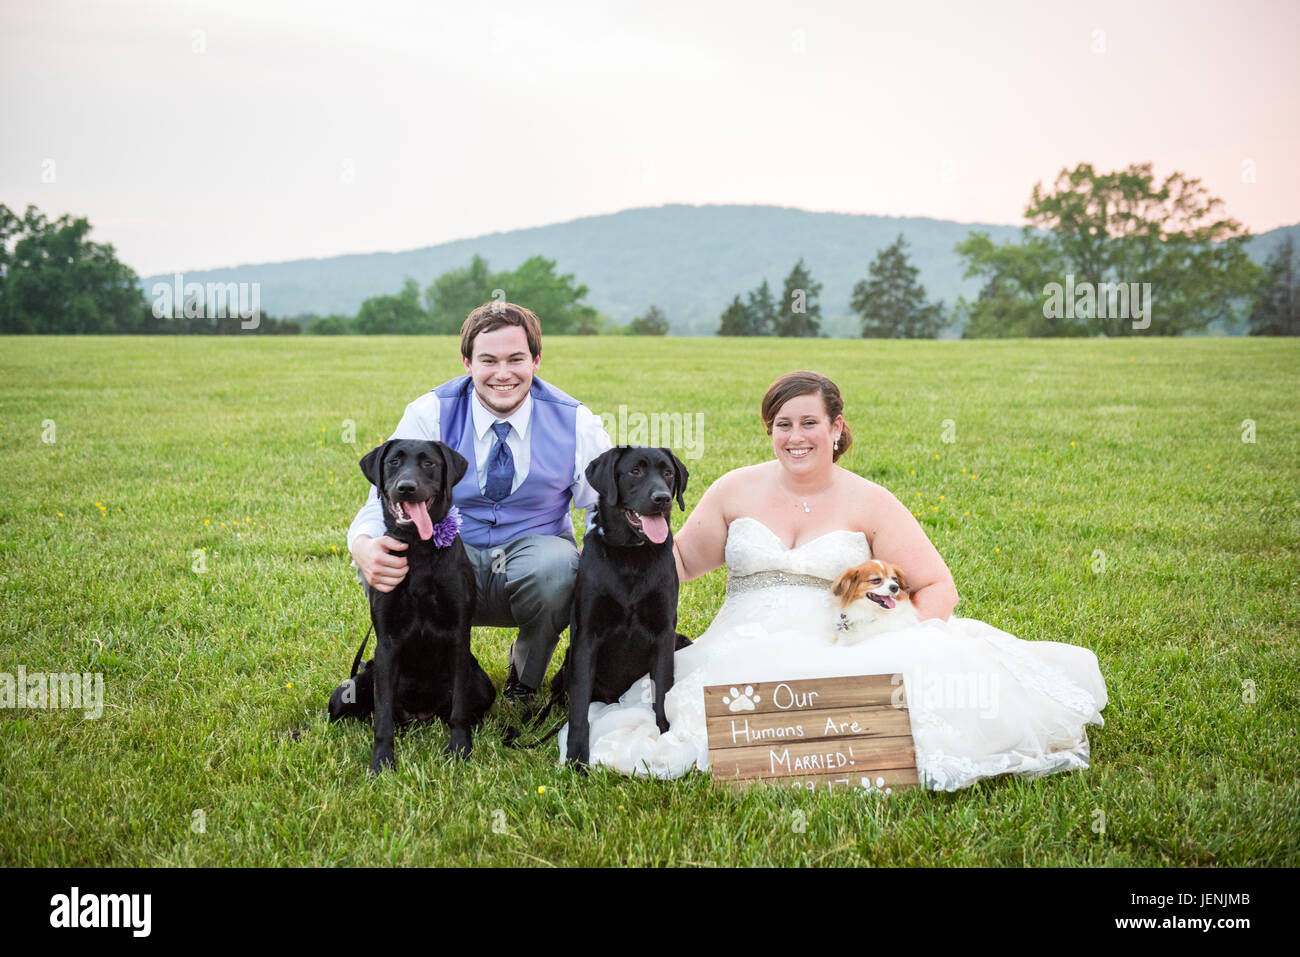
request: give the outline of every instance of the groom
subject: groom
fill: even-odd
[[[585,479],[586,464],[612,446],[599,418],[576,400],[534,375],[541,365],[541,327],[536,314],[519,305],[494,301],[472,310],[461,328],[461,354],[467,375],[450,380],[409,404],[391,438],[441,440],[459,452],[470,464],[465,476],[452,492],[462,517],[461,536],[476,573],[478,601],[473,625],[519,628],[509,654],[509,672],[504,692],[506,698],[527,704],[543,679],[560,634],[568,626],[578,555],[569,508],[595,509],[598,496]],[[348,546],[365,587],[389,592],[407,575],[406,544],[386,535],[382,510],[374,486],[348,531]]]

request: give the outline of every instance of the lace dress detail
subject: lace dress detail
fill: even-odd
[[[902,672],[906,686],[918,768],[926,787],[952,791],[989,776],[1010,772],[1030,776],[1088,766],[1090,757],[1085,724],[1102,724],[1107,695],[1095,655],[1085,648],[1051,641],[1025,641],[972,618],[932,619],[847,646],[834,643],[836,612],[828,587],[838,574],[873,557],[864,533],[838,529],[789,549],[757,519],[741,518],[729,524],[725,555],[729,574],[726,600],[711,625],[691,646],[675,654],[675,682],[664,703],[671,730],[661,736],[652,715],[653,685],[646,675],[616,703],[591,705],[591,760],[634,774],[668,778],[709,767],[702,688],[714,684]],[[568,726],[559,734],[559,756],[564,758]]]

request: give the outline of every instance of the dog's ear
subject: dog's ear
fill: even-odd
[[[910,588],[907,582],[906,577],[902,569],[895,565],[890,565],[901,591],[906,592],[910,594]]]
[[[841,573],[832,585],[831,594],[841,600],[841,605],[847,605],[854,600],[860,573],[860,568],[849,568]]]
[[[360,461],[360,468],[364,475],[381,494],[383,489],[382,483],[383,467],[383,462],[386,458],[387,449],[391,443],[391,440],[369,451]]]
[[[444,473],[445,492],[449,495],[454,487],[463,479],[468,469],[468,461],[458,452],[442,441],[437,441],[433,443],[441,454],[445,464]]]
[[[618,498],[617,475],[617,463],[626,447],[617,446],[606,451],[591,461],[585,471],[586,478],[591,486],[601,497],[605,505],[612,507],[617,506]]]
[[[684,511],[684,505],[683,494],[689,477],[689,473],[685,466],[675,455],[670,448],[660,448],[670,458],[675,474],[673,493],[677,500],[680,509]]]

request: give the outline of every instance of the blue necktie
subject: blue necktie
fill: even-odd
[[[510,494],[515,473],[512,453],[506,441],[511,428],[510,422],[497,422],[490,427],[497,437],[497,442],[489,456],[485,494],[491,501],[499,501]]]

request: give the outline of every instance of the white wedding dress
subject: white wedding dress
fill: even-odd
[[[659,733],[652,710],[652,685],[647,675],[613,704],[591,704],[590,761],[630,773],[671,779],[709,766],[703,692],[708,685],[871,674],[903,673],[919,775],[924,786],[949,792],[995,774],[1012,773],[1033,776],[1089,766],[1089,748],[1085,724],[1101,725],[1108,694],[1094,654],[1086,648],[1052,641],[1024,641],[973,618],[932,619],[846,645],[835,643],[835,613],[828,587],[840,572],[872,558],[864,533],[839,529],[789,550],[766,525],[751,517],[730,523],[725,553],[728,576],[727,600],[710,626],[691,646],[675,653],[675,684],[665,697],[670,731]],[[568,726],[559,733],[559,755],[565,757]]]

